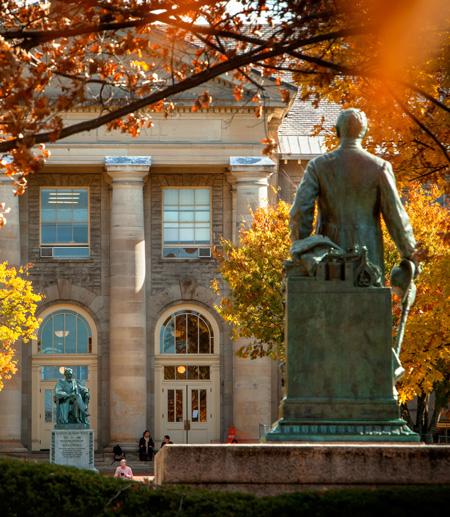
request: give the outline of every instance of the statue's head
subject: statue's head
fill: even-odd
[[[70,368],[64,368],[64,375],[66,379],[71,379],[73,376],[73,370]]]
[[[339,115],[336,124],[336,130],[339,138],[362,139],[367,131],[367,118],[364,112],[354,108],[343,110]]]

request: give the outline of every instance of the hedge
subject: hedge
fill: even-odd
[[[373,489],[363,488],[317,491],[306,491],[270,497],[258,497],[248,494],[221,492],[181,487],[155,489],[142,484],[109,478],[95,473],[53,465],[7,459],[0,461],[0,516],[60,516],[67,517],[114,516],[171,516],[196,517],[207,516],[280,517],[303,516],[307,517],[326,516],[351,516],[409,517],[423,514],[424,517],[445,516],[450,508],[450,486],[417,486]]]

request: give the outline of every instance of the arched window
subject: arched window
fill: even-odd
[[[160,352],[163,354],[214,354],[214,337],[210,323],[199,313],[193,310],[186,310],[184,311],[178,311],[170,315],[164,322],[161,328],[160,335]]]
[[[67,310],[59,310],[46,317],[39,331],[38,352],[44,354],[79,354],[92,352],[92,332],[85,318],[73,311]]]

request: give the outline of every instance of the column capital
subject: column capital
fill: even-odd
[[[230,156],[230,170],[232,178],[236,183],[242,183],[267,184],[269,175],[275,171],[276,167],[276,163],[268,157],[262,156]]]
[[[148,174],[151,166],[151,156],[106,156],[104,161],[106,173],[112,178],[113,184],[121,183],[119,184],[142,183]]]

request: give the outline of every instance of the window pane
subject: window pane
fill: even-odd
[[[77,316],[77,353],[87,353],[89,350],[89,341],[90,333],[89,328],[85,321]]]
[[[54,403],[53,390],[51,389],[46,389],[45,391],[44,408],[44,419],[46,423],[51,423],[53,419],[53,413]]]
[[[52,320],[50,319],[43,324],[41,331],[40,338],[40,353],[53,353],[53,339]]]
[[[52,208],[42,208],[41,213],[41,218],[42,222],[55,222],[56,220],[56,209]]]
[[[190,365],[192,366],[188,366],[188,373],[187,378],[190,380],[198,380],[199,376],[199,366],[194,366]]]
[[[194,242],[194,228],[192,227],[186,227],[180,226],[180,231],[179,242],[183,243]]]
[[[55,347],[52,353],[64,353],[64,338],[65,334],[64,323],[64,313],[58,313],[53,316],[54,334],[54,343]]]
[[[174,380],[175,378],[175,367],[173,366],[164,366],[164,379],[167,380]]]
[[[199,318],[199,353],[210,353],[210,335],[209,328],[203,319]]]
[[[198,316],[191,314],[187,315],[188,321],[188,353],[198,353]]]
[[[68,224],[57,224],[56,242],[61,243],[68,243],[73,242],[72,233],[72,225]]]
[[[180,215],[180,222],[193,222],[194,220],[194,211],[182,210],[179,215]]]
[[[88,225],[86,224],[77,224],[73,226],[73,242],[80,243],[88,243]]]
[[[209,380],[210,378],[210,367],[208,366],[200,366],[199,369],[199,379],[202,380]]]
[[[41,189],[41,207],[42,209],[46,208],[50,208],[53,206],[49,204],[50,189]]]
[[[193,389],[191,392],[191,409],[192,413],[191,418],[192,416],[192,422],[198,422],[199,420],[199,403],[198,396],[199,390]]]
[[[75,314],[71,313],[65,313],[65,353],[76,353],[76,318]]]
[[[168,223],[169,222],[178,222],[178,211],[173,211],[165,210],[164,213],[164,222]]]
[[[164,189],[163,192],[163,198],[164,206],[171,205],[178,205],[178,189]]]
[[[41,242],[44,244],[48,244],[56,242],[56,224],[51,224],[45,223],[47,224],[42,224],[41,231]]]
[[[161,330],[161,343],[160,345],[161,353],[175,353],[175,326],[174,328],[175,321],[173,317],[170,317],[163,326]]]
[[[210,190],[208,189],[196,189],[195,192],[195,199],[196,205],[208,205],[209,207],[210,201]]]
[[[75,208],[77,209],[73,209],[72,217],[72,221],[75,222],[87,222],[88,220],[88,213],[86,209],[85,209]]]
[[[53,258],[88,258],[90,255],[90,249],[87,247],[75,247],[72,246],[68,247],[53,247]]]
[[[179,201],[180,205],[194,205],[194,189],[183,189],[179,190]]]
[[[176,353],[186,353],[186,317],[183,313],[182,315],[176,315],[176,328],[175,332],[176,338]]]
[[[74,376],[81,384],[84,384],[88,379],[88,366],[70,366],[73,370]]]
[[[168,422],[174,422],[175,420],[175,390],[171,389],[169,390],[168,391],[167,406]]]
[[[200,422],[207,422],[207,390],[203,389],[200,390]]]
[[[199,228],[195,230],[195,242],[204,244],[206,243],[210,243],[210,232],[209,228],[203,229],[205,228]]]
[[[178,228],[169,228],[165,227],[164,230],[164,242],[169,243],[174,242],[178,242],[179,240],[179,235]]]
[[[208,222],[209,224],[210,218],[210,214],[209,210],[197,210],[195,214],[195,221],[198,222]]]
[[[183,391],[181,390],[176,390],[176,422],[182,422],[183,420]]]
[[[180,365],[176,367],[175,372],[175,376],[176,380],[185,380],[187,376],[187,370],[186,366],[182,365]]]
[[[85,209],[85,213],[87,214],[88,204],[88,189],[82,189],[78,190],[79,193],[78,204],[75,208],[83,208]]]
[[[73,219],[72,206],[71,204],[67,206],[63,204],[62,204],[58,206],[57,213],[57,221],[60,223],[71,223]]]

